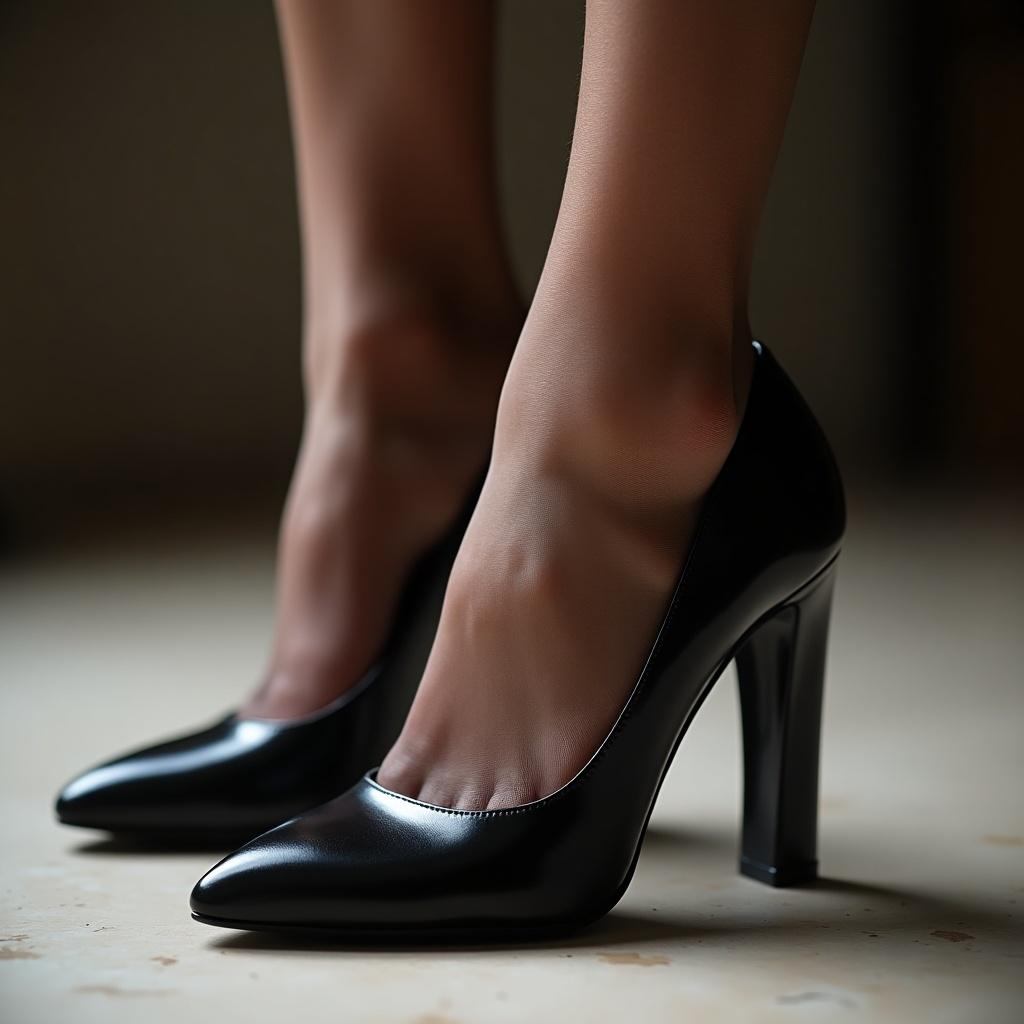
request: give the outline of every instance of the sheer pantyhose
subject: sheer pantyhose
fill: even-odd
[[[381,648],[403,581],[417,555],[445,531],[487,459],[498,392],[521,319],[520,306],[501,242],[492,175],[489,59],[491,20],[488,5],[472,0],[425,3],[403,0],[280,0],[278,13],[291,102],[303,246],[304,354],[307,406],[302,445],[280,533],[275,641],[264,683],[243,711],[256,717],[287,718],[321,708],[360,678]]]
[[[535,799],[558,788],[580,769],[609,729],[636,677],[689,544],[701,502],[734,442],[749,384],[751,360],[746,302],[755,229],[795,82],[814,0],[684,3],[677,0],[589,0],[580,99],[565,192],[545,268],[500,395],[489,476],[453,572],[435,645],[404,731],[379,771],[382,784],[430,802],[460,808],[502,807]],[[282,529],[277,637],[269,673],[249,712],[282,717],[317,708],[358,678],[382,640],[402,578],[415,554],[442,530],[484,458],[519,307],[500,243],[490,170],[487,71],[488,10],[477,0],[279,1],[294,120],[304,251],[308,412],[303,446]]]
[[[564,784],[584,765],[614,721],[641,667],[688,546],[702,499],[723,463],[737,432],[752,367],[746,300],[755,228],[793,90],[812,7],[810,1],[681,3],[676,0],[589,0],[579,106],[565,191],[546,266],[501,394],[491,471],[457,560],[433,651],[404,732],[378,773],[382,784],[432,803],[459,808],[497,808],[537,799]]]

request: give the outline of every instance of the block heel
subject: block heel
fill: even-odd
[[[740,873],[772,886],[783,887],[806,883],[817,877],[817,827],[820,727],[828,632],[836,568],[834,562],[816,579],[759,626],[736,656],[742,722],[744,787]]]

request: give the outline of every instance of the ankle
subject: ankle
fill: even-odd
[[[616,497],[635,507],[669,508],[701,499],[721,469],[739,431],[753,363],[753,353],[742,331],[683,331],[673,326],[661,330],[647,329],[638,338],[636,329],[603,339],[598,356],[583,362],[572,358],[584,341],[593,347],[593,329],[589,328],[585,339],[568,336],[564,326],[546,330],[533,323],[524,335],[500,402],[495,442],[495,459],[521,461],[524,456],[535,460],[537,469],[573,479],[597,494]],[[522,443],[524,430],[532,434],[529,446]]]
[[[511,301],[496,309],[467,304],[453,308],[434,295],[364,291],[359,300],[345,306],[343,312],[329,319],[309,319],[305,333],[304,364],[308,421],[344,419],[372,436],[403,437],[429,443],[457,444],[464,432],[474,433],[491,428],[500,387],[520,327],[520,311]]]
[[[478,326],[457,325],[441,316],[436,308],[410,304],[380,307],[361,322],[354,320],[330,336],[310,337],[306,351],[307,407],[302,446],[285,516],[290,534],[320,533],[323,514],[330,516],[343,496],[361,495],[372,504],[405,509],[397,518],[415,520],[415,528],[427,536],[444,528],[461,506],[486,459],[492,438],[497,400],[516,330],[506,319],[487,331]]]
[[[338,360],[344,360],[363,343],[367,344],[412,329],[424,338],[430,334],[440,348],[456,344],[503,348],[508,358],[522,324],[524,307],[509,268],[482,258],[472,271],[430,264],[429,254],[393,252],[372,253],[368,243],[347,257],[318,262],[307,271],[305,286],[303,347],[307,386],[312,397],[318,393],[318,371],[330,372]]]

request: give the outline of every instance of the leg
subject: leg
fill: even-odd
[[[453,572],[438,635],[405,730],[379,772],[382,784],[433,803],[468,808],[508,806],[538,798],[563,785],[581,768],[608,731],[635,680],[689,543],[701,502],[731,448],[741,417],[752,364],[746,298],[755,229],[794,87],[814,0],[696,4],[665,0],[588,0],[580,101],[565,192],[545,270],[501,395],[491,471]]]
[[[313,711],[340,694],[366,670],[383,642],[403,579],[415,558],[450,523],[487,456],[500,384],[521,318],[519,304],[502,246],[492,179],[490,124],[490,8],[476,0],[451,0],[438,6],[410,0],[280,0],[278,10],[293,119],[304,266],[304,360],[307,408],[302,446],[283,519],[279,547],[276,634],[266,679],[244,711],[254,716],[287,717]]]

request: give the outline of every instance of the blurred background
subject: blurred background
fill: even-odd
[[[300,268],[289,125],[274,17],[270,1],[6,0],[0,18],[0,821],[17,823],[0,849],[2,942],[0,1018],[16,1021],[136,1021],[142,995],[151,1020],[208,1019],[214,997],[226,1013],[276,1021],[294,1012],[296,992],[310,1021],[356,1019],[361,998],[411,1019],[485,1019],[473,1000],[500,977],[510,1019],[547,1019],[556,978],[566,1007],[593,1006],[592,1019],[761,1020],[757,1013],[862,1008],[870,1020],[1021,1021],[1024,866],[1024,745],[1024,458],[1024,335],[1019,314],[1024,223],[1024,6],[1006,1],[819,0],[799,87],[763,221],[754,276],[753,329],[779,353],[833,439],[848,485],[850,521],[833,620],[823,742],[821,856],[827,881],[799,898],[748,883],[733,872],[741,771],[734,686],[716,686],[673,764],[623,919],[641,930],[587,938],[572,961],[556,948],[504,955],[431,957],[385,976],[378,961],[218,943],[195,934],[183,898],[209,858],[147,856],[53,825],[51,797],[86,764],[201,723],[237,704],[262,672],[272,626],[275,529],[300,433]],[[582,43],[583,0],[509,0],[499,5],[497,145],[508,238],[526,295],[537,280],[555,218],[570,146]],[[586,947],[603,942],[616,952],[606,963]]]
[[[56,543],[74,533],[243,504],[272,520],[287,483],[300,425],[298,243],[287,111],[272,7],[240,0],[151,4],[104,0],[84,4],[39,0],[4,4],[0,20],[1,224],[0,512],[8,547]],[[1019,389],[1024,360],[1018,305],[1024,214],[1024,15],[1018,4],[997,0],[919,5],[821,0],[763,226],[754,282],[753,326],[782,356],[824,421],[853,489],[932,488],[1011,497],[1021,488],[1024,429]],[[571,137],[582,35],[581,1],[518,0],[501,5],[498,63],[498,141],[508,237],[527,294],[539,273],[558,204]]]

